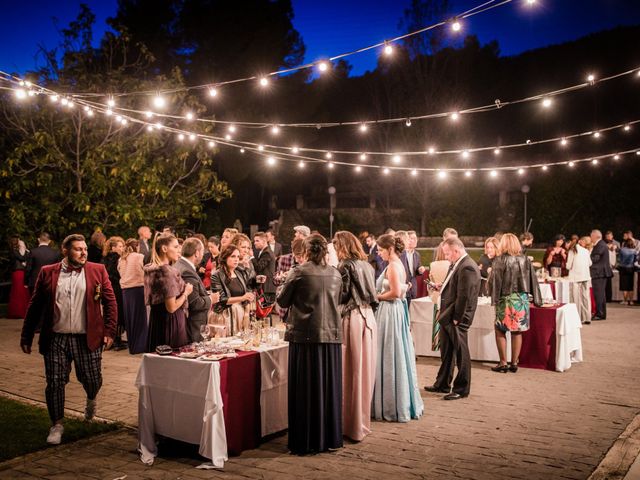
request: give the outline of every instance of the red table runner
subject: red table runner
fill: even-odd
[[[557,310],[561,306],[540,308],[531,305],[530,310],[530,329],[522,334],[522,347],[519,362],[519,366],[530,368],[545,369],[555,371],[556,367],[556,314]]]
[[[261,374],[260,353],[251,351],[247,352],[238,352],[238,358],[220,360],[220,387],[223,404],[223,408],[228,455],[239,455],[244,450],[257,448],[261,440],[261,419],[260,406]]]

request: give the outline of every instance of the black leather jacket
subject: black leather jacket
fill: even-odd
[[[541,294],[536,275],[529,259],[523,255],[513,256],[505,254],[493,258],[492,271],[489,279],[491,290],[492,304],[496,305],[501,297],[507,296],[513,293],[527,293],[533,296],[533,303],[537,306],[542,306]]]
[[[231,307],[227,303],[229,298],[232,296],[228,286],[229,278],[222,268],[220,268],[211,275],[211,292],[220,292],[220,299],[218,303],[214,304],[213,309],[216,313],[222,313],[227,307]],[[249,290],[255,287],[255,276],[251,278],[244,269],[237,268],[235,272],[244,289],[245,293]]]
[[[354,309],[365,306],[370,306],[375,310],[378,304],[375,282],[375,270],[367,261],[350,259],[340,262],[338,269],[342,277],[342,284],[341,305],[344,305],[342,312],[343,317],[347,315]]]
[[[288,342],[307,343],[342,343],[341,319],[338,308],[342,289],[342,280],[340,274],[336,268],[329,266],[317,265],[309,261],[291,270],[277,298],[278,304],[284,308],[290,308],[287,318],[287,327],[285,338]]]

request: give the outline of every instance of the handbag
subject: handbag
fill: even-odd
[[[256,297],[256,309],[255,313],[257,319],[264,319],[270,315],[276,303],[267,299],[262,288]]]

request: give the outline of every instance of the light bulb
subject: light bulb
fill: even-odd
[[[196,135],[194,134],[190,134],[189,136],[189,140],[193,142],[194,141],[196,140]]]
[[[116,115],[115,119],[118,123],[119,122],[122,120],[122,117],[119,115]]]
[[[185,115],[186,120],[188,121],[192,121],[194,118],[194,116],[192,112],[187,112]]]
[[[527,0],[527,3],[530,5],[534,5],[536,2],[536,0]]]
[[[594,165],[597,165],[598,164],[598,160],[597,159],[593,159],[591,163]]]
[[[517,171],[517,172],[519,175],[523,175],[525,171],[524,170],[523,168],[519,168]]]
[[[225,136],[225,138],[227,141],[232,140],[232,136],[231,135],[227,133]]]
[[[68,100],[65,98],[64,97],[61,101],[61,103],[64,107],[65,106],[68,104]]]
[[[240,151],[241,154],[244,154],[245,153],[245,149],[243,148],[241,148]]]
[[[328,66],[327,62],[323,61],[322,61],[318,63],[318,70],[321,72],[325,72],[328,70]]]
[[[51,101],[55,103],[56,102],[59,100],[59,96],[57,95],[52,95],[50,98]]]
[[[618,160],[620,159],[620,155],[617,154],[613,156],[613,159],[617,161]]]
[[[166,103],[166,101],[162,96],[158,95],[156,96],[155,96],[153,100],[153,104],[155,107],[160,109],[165,107]]]
[[[493,178],[497,177],[498,176],[498,172],[495,170],[491,170],[490,172],[490,176]]]
[[[569,167],[573,168],[575,165],[576,164],[572,161],[571,160],[568,164]]]
[[[390,173],[390,169],[388,168],[384,168],[383,170],[383,174],[388,175]]]
[[[461,29],[461,25],[459,21],[457,20],[455,20],[452,24],[452,26],[451,27],[454,32],[459,32]]]
[[[27,96],[26,90],[21,88],[22,89],[16,89],[15,92],[15,96],[18,100],[22,100],[26,98]]]
[[[121,121],[121,123],[123,126],[128,124],[128,120],[124,118]]]
[[[450,117],[452,121],[458,121],[459,119],[459,114],[458,112],[455,112],[451,113]]]
[[[159,130],[161,130],[163,127],[162,123],[158,122],[155,123],[155,128]]]
[[[494,154],[496,155],[500,155],[501,154],[501,150],[499,148],[495,148],[494,150]]]
[[[214,148],[215,146],[215,142],[213,141],[209,141],[208,144],[209,148]]]
[[[280,130],[280,127],[276,125],[275,125],[271,128],[271,132],[274,136],[275,135],[279,134]]]
[[[542,106],[546,108],[549,108],[552,104],[552,100],[549,98],[544,98],[542,101]]]
[[[71,109],[75,107],[75,103],[73,101],[69,100],[67,104],[67,106],[70,110]]]
[[[105,113],[107,116],[111,116],[113,113],[111,109],[107,109],[105,112]]]
[[[543,165],[542,168],[543,171],[547,171],[548,170],[548,166],[547,165]]]
[[[383,50],[385,54],[385,55],[389,56],[392,55],[394,50],[392,45],[388,44],[386,44]]]
[[[208,92],[210,97],[216,97],[218,94],[218,90],[216,88],[212,87],[208,90]]]
[[[594,83],[595,79],[595,75],[593,74],[589,74],[587,77],[587,81],[592,84]]]
[[[597,132],[594,132],[593,136],[595,137],[593,138],[600,138],[601,134],[599,131],[595,131]]]
[[[184,134],[179,134],[177,137],[179,141],[183,141],[185,137]]]
[[[624,127],[624,131],[630,131],[631,127],[630,125],[625,125]]]
[[[113,98],[109,98],[111,99],[108,99],[107,104],[110,108],[113,108],[115,106],[115,102]]]
[[[464,150],[461,155],[463,159],[468,159],[470,156],[470,152],[468,150]]]
[[[407,118],[405,122],[406,127],[410,127],[412,124],[412,122],[410,118]]]
[[[359,126],[360,133],[361,132],[367,132],[368,128],[368,126],[364,123]]]
[[[433,155],[434,154],[436,150],[435,147],[429,147],[428,149],[428,153],[431,155]]]
[[[418,172],[416,169],[412,169],[411,174],[413,176],[417,176]]]
[[[264,150],[264,146],[262,145],[258,145],[258,149],[259,151],[263,151]]]
[[[152,132],[154,129],[155,128],[151,125],[147,125],[146,129],[148,132]]]
[[[568,140],[566,138],[562,138],[560,142],[562,146],[566,146],[568,144]]]
[[[333,162],[329,162],[327,166],[328,166],[329,169],[333,169],[334,168],[334,164]]]
[[[268,166],[269,165],[271,166],[275,165],[276,161],[276,159],[274,157],[270,156],[267,159]]]
[[[153,113],[150,111],[146,111],[145,114],[146,118],[151,118],[153,117]]]
[[[236,129],[235,125],[229,125],[228,128],[228,132],[233,133],[237,132],[236,131]]]
[[[445,179],[447,176],[447,172],[443,170],[442,170],[438,172],[438,177],[441,179]]]
[[[299,168],[303,169],[305,166],[305,165],[304,161],[301,160],[298,165],[299,167]]]
[[[400,164],[402,160],[402,157],[399,155],[394,155],[392,158],[393,163]]]
[[[365,161],[367,159],[367,155],[365,153],[361,153],[359,157],[361,161]]]
[[[291,148],[292,152],[292,153],[297,154],[299,153],[299,148],[296,146],[295,146]]]
[[[470,177],[472,176],[472,172],[470,170],[466,170],[464,175],[466,176],[464,177]]]
[[[361,173],[362,167],[358,165],[358,166],[355,167],[355,171],[359,173],[360,171]]]
[[[91,109],[87,111],[87,115],[90,117],[93,117],[94,115],[93,109],[92,111]]]
[[[332,153],[330,152],[326,152],[325,157],[325,158],[330,159],[333,157]]]
[[[265,87],[267,87],[269,83],[269,80],[265,77],[263,77],[259,79],[260,86]]]

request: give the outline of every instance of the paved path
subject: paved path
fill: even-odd
[[[306,457],[294,457],[287,454],[286,434],[230,460],[223,471],[204,471],[193,468],[201,462],[186,452],[169,451],[150,468],[137,461],[135,430],[122,431],[50,449],[0,464],[0,478],[95,478],[114,479],[127,475],[126,479],[257,478],[377,478],[383,475],[399,478],[532,479],[587,479],[613,444],[640,411],[640,309],[613,306],[608,321],[595,323],[583,329],[584,361],[563,374],[522,368],[517,374],[498,374],[491,372],[486,364],[474,363],[472,393],[468,399],[447,403],[435,395],[423,393],[426,414],[420,420],[404,424],[374,422],[371,435],[361,444],[349,444],[338,452]],[[43,401],[44,383],[42,361],[38,354],[24,355],[18,349],[20,322],[0,319],[0,390],[39,401]],[[136,426],[137,393],[133,385],[140,359],[123,352],[107,352],[104,356],[104,386],[99,397],[98,415]],[[424,384],[432,382],[439,363],[436,359],[421,358],[418,367],[419,380]],[[74,379],[68,388],[68,408],[82,412],[85,394]]]

